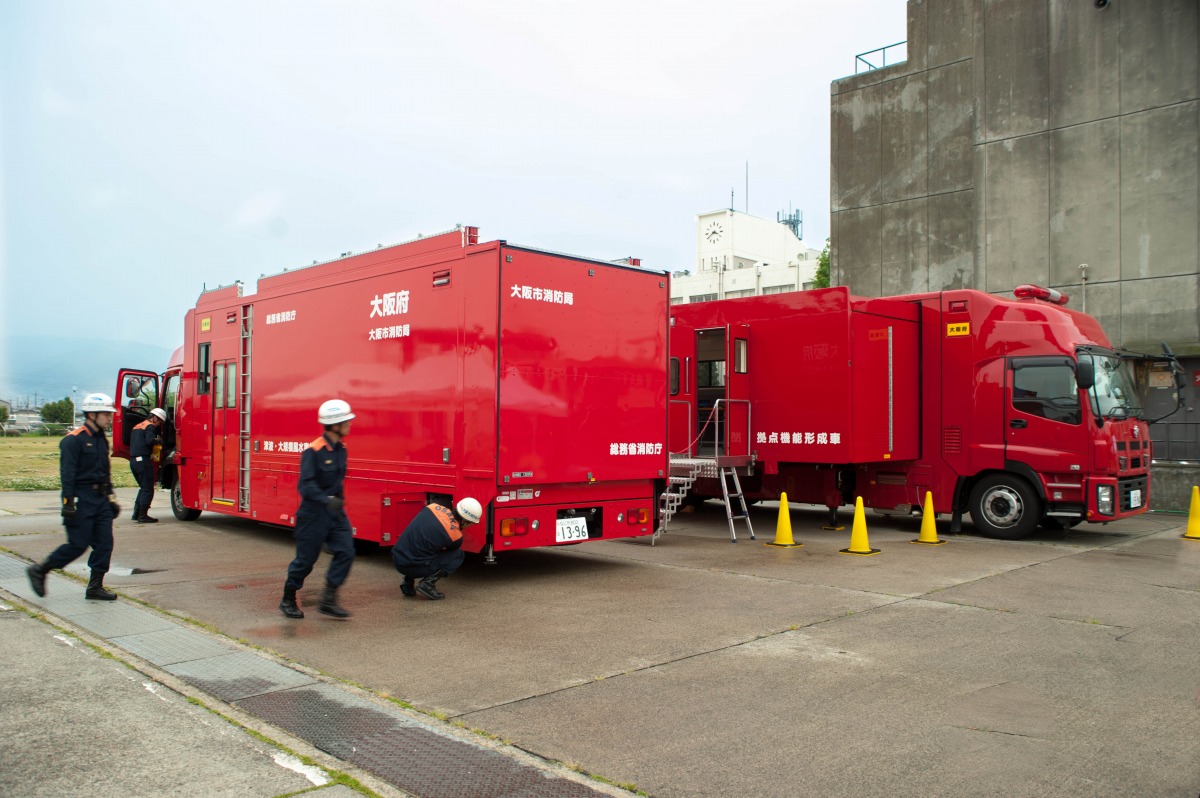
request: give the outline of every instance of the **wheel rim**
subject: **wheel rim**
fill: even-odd
[[[983,513],[987,521],[994,526],[1000,528],[1009,528],[1019,524],[1024,514],[1024,507],[1020,494],[1011,487],[1001,485],[993,488],[985,495],[982,504]]]
[[[174,510],[183,510],[180,482],[177,478],[171,488],[171,500]]]

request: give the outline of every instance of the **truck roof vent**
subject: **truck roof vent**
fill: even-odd
[[[447,286],[451,283],[451,273],[449,269],[436,271],[434,272],[432,282],[433,288]]]
[[[961,427],[955,426],[950,427],[945,427],[943,433],[943,451],[947,454],[961,454],[962,450],[962,431]]]

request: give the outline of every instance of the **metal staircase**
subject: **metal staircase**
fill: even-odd
[[[718,458],[701,458],[672,455],[667,488],[660,498],[660,515],[661,523],[651,538],[652,546],[660,535],[667,533],[669,523],[684,501],[696,480],[702,478],[716,478],[721,482],[731,542],[736,543],[735,520],[743,520],[751,539],[756,539],[753,531],[735,467],[731,465],[718,464]],[[741,512],[735,514],[730,499],[737,499]],[[733,492],[729,490],[729,481],[732,480]]]

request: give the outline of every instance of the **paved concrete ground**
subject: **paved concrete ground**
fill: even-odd
[[[448,601],[403,600],[386,556],[361,556],[343,593],[356,617],[344,624],[313,617],[290,623],[274,610],[292,545],[287,531],[208,514],[193,524],[119,525],[115,563],[132,572],[109,580],[117,590],[278,652],[283,656],[500,736],[540,756],[569,763],[659,796],[928,794],[1195,796],[1200,790],[1200,544],[1179,540],[1181,518],[1153,516],[1007,543],[963,535],[938,548],[909,545],[919,529],[915,520],[869,517],[872,545],[884,552],[868,559],[841,555],[849,533],[821,531],[819,511],[793,511],[798,550],[767,548],[776,510],[754,509],[760,540],[729,545],[719,507],[678,520],[659,545],[621,541],[507,554],[492,568],[474,559],[443,584]],[[0,546],[30,558],[45,556],[61,535],[53,516],[0,517]],[[306,607],[315,604],[324,560],[301,598]]]
[[[105,658],[75,636],[0,601],[0,632],[5,642],[0,651],[3,697],[0,703],[0,794],[11,796],[86,796],[93,798],[140,796],[277,796],[329,783],[328,776],[242,731],[206,709],[188,703],[183,697],[113,658]],[[317,798],[333,798],[356,794],[344,786],[333,785],[309,794]]]

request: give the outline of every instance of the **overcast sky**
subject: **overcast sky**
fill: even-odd
[[[749,212],[767,218],[790,205],[803,211],[806,243],[820,249],[829,231],[829,82],[853,73],[855,54],[906,39],[904,0],[530,2],[526,0],[396,2],[137,2],[2,0],[0,14],[0,394],[10,379],[6,346],[13,336],[54,335],[180,344],[183,316],[203,287],[243,280],[250,291],[259,275],[448,229],[458,223],[478,225],[483,237],[606,259],[632,255],[659,269],[689,268],[694,260],[694,214],[728,206],[731,187],[743,211],[746,160],[750,168]]]

